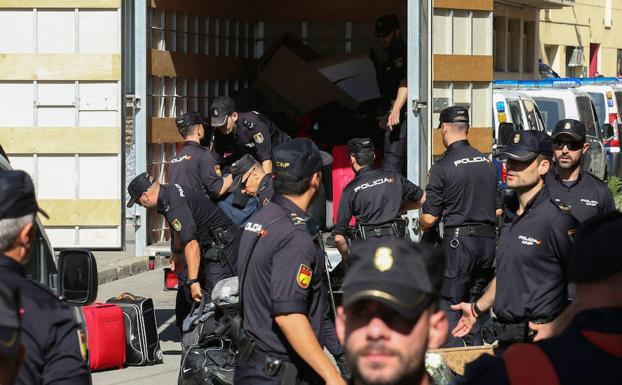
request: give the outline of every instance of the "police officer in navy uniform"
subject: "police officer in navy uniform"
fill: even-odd
[[[179,327],[189,312],[193,301],[200,302],[204,291],[210,299],[213,287],[218,281],[235,275],[240,234],[238,227],[203,193],[178,185],[162,185],[146,173],[142,173],[133,179],[127,187],[130,198],[127,205],[129,207],[136,203],[152,211],[156,211],[164,216],[170,227],[175,233],[176,251],[173,255],[174,262],[184,266],[180,275],[182,287],[177,293],[176,311],[177,323]],[[185,266],[180,260],[182,253],[185,258]]]
[[[564,119],[557,123],[552,134],[555,162],[555,166],[551,168],[545,179],[546,185],[552,197],[557,198],[569,206],[572,214],[581,222],[595,215],[615,210],[615,207],[612,194],[605,183],[593,175],[583,169],[582,164],[583,157],[589,149],[589,145],[586,141],[586,127],[581,121],[570,119]]]
[[[460,316],[459,312],[451,311],[450,306],[469,300],[470,293],[477,280],[489,281],[494,273],[494,268],[496,209],[496,170],[488,158],[469,144],[467,137],[469,126],[469,115],[467,110],[454,105],[441,111],[439,125],[446,151],[442,157],[431,167],[428,185],[426,189],[427,199],[423,206],[420,224],[424,231],[430,231],[441,216],[444,226],[444,235],[442,246],[446,258],[444,280],[440,293],[440,307],[448,312],[450,328],[454,328]],[[448,346],[478,345],[482,342],[477,324],[472,333],[462,340],[449,336]]]
[[[242,193],[252,197],[256,197],[263,207],[267,206],[274,194],[273,177],[271,173],[265,173],[259,162],[249,154],[245,154],[239,159],[233,163],[230,170],[238,183],[237,187]]]
[[[483,329],[484,340],[490,344],[496,340],[503,347],[516,342],[532,339],[535,330],[545,330],[555,324],[551,323],[568,305],[568,279],[566,269],[572,246],[572,239],[578,223],[566,205],[557,198],[552,198],[544,183],[544,178],[550,167],[552,148],[550,138],[541,131],[516,131],[511,144],[497,155],[500,160],[507,159],[507,186],[515,190],[518,200],[518,209],[514,213],[506,211],[499,238],[499,244],[496,254],[496,276],[484,294],[474,302],[455,305],[451,309],[462,311],[462,316],[452,333],[459,338],[467,333],[480,315],[492,308],[493,316]]]
[[[223,175],[219,164],[217,164],[211,152],[200,144],[201,140],[205,137],[205,130],[201,116],[198,112],[190,112],[179,116],[176,120],[177,130],[184,139],[184,147],[176,157],[170,162],[169,175],[169,183],[186,186],[198,191],[203,191],[214,201],[226,193],[232,184],[232,179],[231,175]]]
[[[86,385],[91,383],[91,376],[84,357],[82,357],[78,324],[70,307],[64,303],[48,288],[27,278],[24,265],[28,262],[31,253],[36,246],[37,234],[35,217],[38,211],[47,216],[38,206],[31,178],[24,171],[0,171],[0,275],[3,284],[11,290],[21,292],[21,310],[22,342],[26,351],[26,358],[19,372],[16,383],[20,385],[45,384],[66,385]]]
[[[25,357],[26,352],[21,342],[21,325],[19,311],[21,304],[19,289],[11,288],[5,283],[0,281],[0,384],[7,385],[13,385]]]
[[[321,280],[324,273],[324,262],[318,253],[308,229],[306,212],[318,191],[321,183],[321,167],[326,163],[316,146],[308,139],[296,138],[281,145],[275,149],[274,158],[275,179],[274,186],[276,193],[271,202],[250,219],[243,232],[239,253],[240,257],[239,272],[241,283],[241,312],[245,336],[239,345],[244,353],[239,356],[234,382],[241,385],[284,384],[314,384],[323,381],[327,384],[345,384],[340,375],[322,349],[322,321],[325,315],[325,296],[322,290]]]
[[[368,138],[352,138],[348,143],[351,165],[356,177],[345,187],[340,200],[336,224],[334,229],[335,239],[335,244],[345,260],[348,256],[348,244],[346,238],[349,234],[349,222],[353,215],[357,221],[357,238],[364,239],[374,237],[403,237],[402,230],[397,228],[396,219],[400,213],[408,210],[420,208],[425,200],[425,192],[399,173],[373,168],[373,162],[375,158],[373,142]]]
[[[568,385],[596,383],[613,385],[622,383],[622,309],[622,260],[619,256],[619,236],[622,225],[622,215],[618,211],[593,217],[582,224],[577,230],[574,247],[568,262],[567,273],[569,280],[575,284],[575,300],[563,314],[569,317],[568,325],[564,322],[558,327],[559,335],[533,343],[518,343],[508,348],[502,356],[494,359],[490,356],[481,358],[467,366],[461,384],[500,385],[521,383],[530,384],[542,383]]]
[[[211,126],[218,129],[215,135],[215,150],[223,159],[228,151],[233,153],[233,161],[237,160],[243,153],[249,153],[259,162],[266,173],[272,173],[272,149],[281,143],[290,139],[288,135],[282,131],[271,121],[265,116],[257,112],[236,112],[235,102],[229,96],[223,96],[213,100],[210,110]]]
[[[400,35],[400,26],[396,15],[391,14],[378,18],[375,23],[375,36],[387,55],[386,60],[378,70],[380,83],[380,93],[390,107],[390,111],[386,122],[385,131],[383,169],[391,171],[406,175],[406,158],[407,134],[406,117],[407,83],[406,79],[407,69],[407,53],[405,44]],[[385,124],[383,119],[381,125]]]

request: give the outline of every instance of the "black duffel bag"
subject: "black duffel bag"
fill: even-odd
[[[178,385],[233,385],[233,379],[235,367],[235,353],[230,340],[216,337],[214,337],[200,343],[202,345],[191,346],[182,353],[182,358],[178,382]]]

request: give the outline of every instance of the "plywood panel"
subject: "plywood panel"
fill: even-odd
[[[451,82],[458,81],[493,81],[493,56],[469,55],[443,55],[435,54],[433,57],[434,66],[433,73],[433,81],[447,81]]]
[[[208,56],[192,54],[184,54],[175,52],[155,50],[151,50],[148,62],[148,75],[172,77],[198,78],[203,79],[222,79],[241,80],[252,79],[255,74],[256,65],[254,60],[241,58]]]
[[[114,226],[120,224],[121,216],[121,206],[122,202],[119,200],[77,200],[73,199],[67,200],[50,200],[40,199],[39,204],[49,215],[50,219],[41,218],[45,226]]]
[[[0,80],[120,80],[121,70],[121,58],[119,54],[0,54]]]
[[[3,38],[0,39],[0,52],[9,53],[27,53],[34,52],[34,19],[32,10],[0,10],[0,34]],[[11,38],[4,38],[9,36]]]
[[[148,143],[155,144],[170,143],[183,142],[183,138],[178,132],[176,127],[174,118],[156,118],[152,117],[149,122],[149,126],[147,138]]]
[[[489,11],[493,11],[493,0],[433,0],[433,8],[454,9],[470,10]]]
[[[37,12],[37,52],[45,54],[48,53],[76,53],[75,20],[75,10],[41,10]]]
[[[87,11],[80,11],[78,15],[79,19],[79,48],[78,52],[83,53],[120,53],[119,44],[119,34],[120,30],[119,25],[119,12],[106,10],[89,10]]]
[[[4,82],[0,84],[0,115],[3,119],[0,119],[0,127],[28,127],[34,125],[34,114],[33,110],[34,98],[34,87],[32,83]],[[3,70],[0,66],[0,72]]]
[[[78,231],[79,246],[90,247],[104,247],[120,243],[120,228],[80,228]]]
[[[76,180],[76,161],[74,156],[71,155],[67,156],[39,156],[37,163],[37,173],[35,181],[37,196],[38,199],[72,199],[76,198],[76,190],[75,186]]]
[[[120,128],[116,127],[70,128],[29,127],[25,128],[0,128],[0,141],[7,154],[30,154],[34,153],[49,154],[118,154],[120,150]]]
[[[489,153],[492,151],[493,137],[493,133],[492,128],[473,127],[469,129],[468,139],[471,145],[483,153]],[[443,154],[446,150],[443,145],[441,133],[439,129],[433,129],[433,136],[432,140],[433,146],[433,156],[438,156]]]
[[[39,107],[37,110],[37,124],[42,126],[53,127],[71,127],[76,125],[75,108],[73,107]]]
[[[120,6],[121,0],[0,0],[0,8],[119,8]]]
[[[79,156],[79,197],[82,199],[120,199],[120,165],[118,156]]]
[[[47,106],[73,106],[76,101],[76,88],[74,82],[39,82],[37,85],[37,104]]]

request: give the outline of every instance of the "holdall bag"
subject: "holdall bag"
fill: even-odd
[[[86,325],[90,367],[92,371],[114,368],[122,368],[126,360],[125,333],[124,319],[122,309],[118,306],[114,304],[95,304],[82,307]]]
[[[163,354],[160,347],[155,311],[152,299],[133,295],[129,293],[124,293],[118,296],[108,299],[106,303],[113,303],[121,307],[124,316],[126,336],[125,340],[126,356],[126,365],[140,366],[161,363],[163,359]]]
[[[234,349],[230,340],[214,337],[204,341],[199,345],[191,346],[182,353],[182,358],[178,380],[178,385],[233,385],[233,378],[235,367],[235,354]]]

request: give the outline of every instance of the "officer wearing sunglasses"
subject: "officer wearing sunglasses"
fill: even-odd
[[[552,134],[555,164],[546,176],[545,183],[549,190],[552,198],[558,198],[569,206],[572,214],[581,222],[593,216],[615,210],[612,194],[605,183],[582,168],[582,159],[589,149],[589,145],[586,141],[586,127],[582,122],[572,119],[564,119],[557,123]]]

